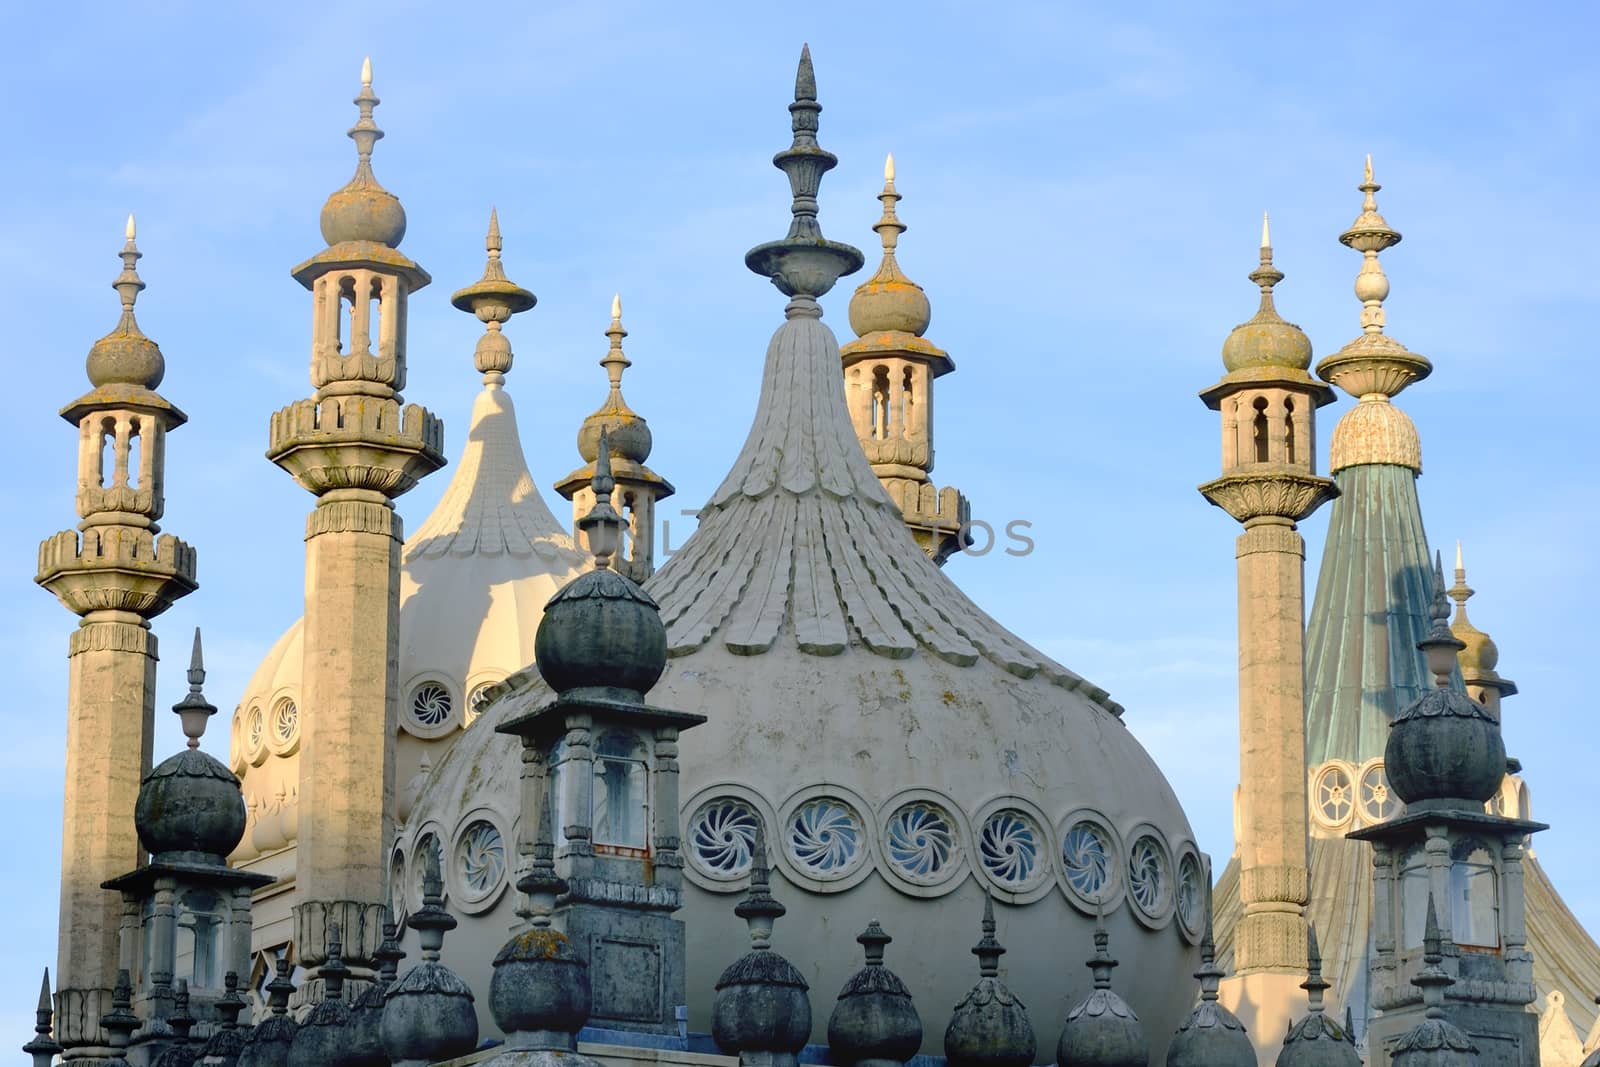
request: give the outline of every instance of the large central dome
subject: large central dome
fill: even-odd
[[[823,240],[799,199],[790,239],[757,249],[748,260],[792,298],[769,346],[754,424],[727,477],[701,513],[698,531],[645,586],[661,605],[671,660],[650,704],[705,715],[709,722],[683,734],[679,759],[687,888],[689,1024],[706,1031],[715,977],[748,946],[732,895],[745,889],[756,825],[765,825],[788,913],[774,944],[811,983],[817,1041],[825,1041],[827,1005],[856,967],[854,936],[872,918],[897,937],[897,966],[918,1001],[930,1052],[977,974],[968,947],[987,891],[998,898],[999,937],[1013,946],[1006,981],[1027,1005],[1046,1047],[1091,980],[1078,961],[1088,956],[1096,908],[1104,907],[1121,969],[1118,987],[1142,1018],[1158,1054],[1189,1006],[1192,990],[1171,977],[1189,972],[1202,921],[1206,873],[1184,814],[1162,773],[1121,722],[1121,709],[1101,690],[1037,652],[977,608],[919,548],[867,462],[845,408],[838,342],[814,298],[861,261],[855,250]],[[469,982],[515,921],[509,873],[488,889],[469,872],[473,843],[492,829],[509,867],[518,835],[520,742],[488,728],[469,731],[434,771],[400,840],[397,859],[409,879],[419,850],[438,848],[450,869],[451,911],[469,913],[446,949]],[[485,714],[496,725],[548,702],[551,693],[530,669],[514,676]],[[806,101],[805,63],[796,108]]]

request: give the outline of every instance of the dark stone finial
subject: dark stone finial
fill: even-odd
[[[884,931],[877,919],[872,919],[865,930],[856,937],[857,942],[864,946],[865,966],[882,966],[885,947],[894,939]]]
[[[1094,974],[1093,987],[1087,998],[1069,1011],[1057,1047],[1057,1062],[1061,1064],[1094,1064],[1100,1067],[1148,1067],[1149,1043],[1137,1014],[1111,987],[1111,974],[1119,962],[1109,954],[1109,935],[1105,926],[1103,900],[1097,899],[1097,918],[1094,935],[1095,953],[1086,963]]]
[[[224,976],[224,995],[216,1001],[216,1005],[222,1028],[228,1030],[238,1029],[238,1015],[248,1006],[238,992],[239,982],[238,973],[229,970]]]
[[[916,1053],[922,1041],[922,1024],[908,988],[898,976],[883,965],[884,947],[893,940],[874,919],[857,939],[865,951],[865,965],[847,981],[838,996],[828,1027],[830,1054],[845,1067],[890,1067],[907,1062]]]
[[[528,907],[530,924],[537,929],[549,929],[556,901],[569,890],[568,882],[556,872],[553,858],[554,852],[551,807],[548,796],[541,805],[531,863],[528,870],[517,882],[517,889],[529,897]]]
[[[328,927],[327,942],[327,959],[318,971],[318,976],[325,980],[325,999],[337,1001],[342,999],[344,983],[352,973],[342,960],[342,931],[339,923],[330,923]]]
[[[131,976],[127,968],[118,971],[111,1002],[111,1010],[101,1017],[100,1024],[109,1033],[111,1047],[120,1051],[128,1047],[133,1033],[139,1028],[140,1020],[131,1008],[132,996]]]
[[[32,1056],[34,1067],[49,1067],[56,1056],[65,1050],[53,1037],[53,1011],[49,972],[47,966],[43,973],[40,995],[36,1011],[35,1037],[22,1047],[22,1051]]]
[[[1478,1050],[1467,1035],[1447,1019],[1444,1007],[1445,993],[1455,980],[1441,968],[1443,940],[1438,924],[1434,898],[1430,890],[1424,932],[1424,968],[1410,980],[1421,991],[1425,1010],[1424,1019],[1397,1039],[1391,1049],[1391,1061],[1394,1067],[1429,1067],[1436,1064],[1476,1063]]]
[[[595,568],[603,570],[611,567],[613,558],[620,548],[624,521],[611,504],[611,497],[615,487],[607,429],[601,429],[598,450],[591,484],[594,500],[589,512],[579,519],[577,524],[585,539],[586,546],[593,556]]]
[[[1006,950],[995,938],[996,926],[992,893],[986,891],[981,938],[972,951],[980,960],[980,979],[953,1011],[944,1036],[944,1048],[949,1067],[1027,1067],[1034,1062],[1037,1045],[1036,1035],[1024,1005],[998,977],[998,960]]]
[[[1096,952],[1086,963],[1093,975],[1093,987],[1098,990],[1109,990],[1111,985],[1111,975],[1120,962],[1111,956],[1108,949],[1109,935],[1105,925],[1103,899],[1096,897],[1096,922],[1093,937]]]
[[[753,844],[749,886],[746,896],[734,907],[735,914],[747,922],[754,951],[770,951],[772,931],[776,920],[786,913],[786,907],[769,894],[769,870],[764,828],[758,823]]]
[[[817,101],[816,80],[808,45],[802,49],[795,85],[795,98],[789,106],[793,139],[789,148],[774,155],[773,164],[786,173],[792,189],[791,220],[786,239],[755,247],[746,256],[747,267],[768,278],[787,296],[813,299],[829,291],[838,279],[859,269],[865,261],[860,251],[846,244],[825,240],[818,221],[817,195],[823,175],[837,165],[837,157],[817,144],[821,106]],[[813,302],[799,307],[791,303],[791,313],[820,314]]]
[[[1202,964],[1193,975],[1201,985],[1201,1001],[1173,1036],[1166,1061],[1167,1067],[1253,1067],[1257,1062],[1256,1053],[1241,1021],[1219,1002],[1219,983],[1226,973],[1215,963],[1213,888],[1208,877],[1206,889],[1204,930],[1200,947]]]
[[[394,920],[392,910],[386,907],[385,921],[382,926],[382,940],[374,955],[379,964],[378,985],[385,986],[391,984],[397,976],[399,962],[405,958],[405,954],[399,945],[397,925]]]
[[[1308,992],[1308,1010],[1314,1014],[1322,1014],[1324,1010],[1324,992],[1332,986],[1322,976],[1322,961],[1314,923],[1308,923],[1308,979],[1299,986]]]
[[[295,989],[294,984],[291,979],[291,965],[286,953],[276,960],[273,978],[266,986],[269,1008],[272,1015],[277,1016],[286,1015],[289,1001]]]
[[[173,1013],[167,1017],[167,1023],[172,1029],[179,1043],[188,1043],[192,1030],[198,1021],[190,1011],[190,996],[187,978],[179,978],[176,983]]]
[[[986,891],[984,912],[982,922],[982,936],[979,941],[970,951],[979,958],[980,965],[980,975],[985,978],[993,978],[998,976],[999,958],[1006,953],[1005,947],[995,938],[996,928],[992,893]]]
[[[459,922],[443,908],[443,884],[438,853],[432,849],[423,851],[423,906],[407,919],[407,925],[418,932],[422,960],[429,963],[438,963],[445,934],[457,926]]]
[[[188,748],[197,749],[209,719],[219,710],[207,700],[202,692],[206,674],[203,661],[200,627],[195,627],[190,664],[187,672],[188,692],[172,709],[180,718],[185,735],[188,739]]]

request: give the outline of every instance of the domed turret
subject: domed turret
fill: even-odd
[[[371,157],[375,142],[385,136],[373,121],[373,109],[381,101],[373,94],[371,60],[364,59],[361,74],[361,89],[354,101],[360,110],[359,122],[348,132],[358,149],[358,164],[355,174],[347,184],[329,196],[321,212],[320,225],[323,238],[332,246],[348,242],[369,242],[397,248],[406,232],[406,214],[398,198],[379,183],[372,170]]]
[[[1093,973],[1094,988],[1086,999],[1069,1011],[1057,1048],[1057,1061],[1060,1067],[1147,1067],[1150,1056],[1149,1043],[1137,1015],[1111,988],[1111,973],[1119,964],[1108,952],[1109,938],[1101,912],[1094,934],[1096,953],[1086,963]]]
[[[1193,975],[1201,982],[1201,1000],[1170,1041],[1165,1067],[1256,1067],[1256,1053],[1241,1021],[1218,1001],[1219,982],[1226,976],[1215,960],[1212,890],[1208,887],[1206,891],[1205,928],[1201,945],[1201,966]]]
[[[424,855],[423,907],[407,919],[407,924],[419,934],[421,961],[387,989],[380,1027],[384,1050],[396,1067],[419,1067],[472,1052],[479,1036],[472,990],[459,976],[439,962],[445,933],[456,927],[458,921],[443,908],[443,885],[437,853],[429,852]]]
[[[536,638],[535,659],[540,674],[558,695],[584,690],[611,690],[617,698],[638,704],[663,673],[666,663],[666,632],[655,601],[634,582],[611,569],[611,559],[620,547],[622,520],[610,503],[613,484],[607,434],[602,430],[593,484],[595,504],[578,523],[595,558],[595,568],[566,585],[549,600]]]
[[[931,307],[925,291],[905,275],[899,266],[896,255],[898,236],[908,228],[897,217],[894,206],[902,198],[895,188],[895,163],[892,153],[886,159],[884,170],[885,186],[879,198],[883,205],[883,215],[873,228],[879,233],[883,246],[883,256],[878,271],[855,290],[848,307],[849,322],[859,337],[878,332],[906,333],[921,337],[931,322]]]
[[[1273,287],[1285,277],[1273,264],[1269,224],[1265,214],[1263,220],[1259,266],[1247,276],[1261,288],[1261,304],[1255,316],[1234,329],[1224,343],[1221,356],[1226,370],[1232,372],[1253,368],[1274,368],[1304,371],[1310,366],[1312,351],[1311,341],[1299,327],[1283,319],[1276,310],[1273,298]]]
[[[1331,986],[1322,976],[1322,962],[1314,926],[1308,926],[1308,978],[1300,987],[1308,992],[1308,1013],[1291,1026],[1276,1061],[1276,1067],[1361,1067],[1361,1058],[1354,1045],[1354,1034],[1326,1015],[1324,1008],[1324,993]]]
[[[996,939],[992,895],[986,895],[981,940],[971,951],[980,958],[980,981],[955,1008],[945,1033],[944,1048],[950,1067],[1026,1067],[1033,1063],[1037,1047],[1035,1032],[1023,1004],[998,977],[998,960],[1007,951]]]
[[[1506,772],[1506,755],[1498,718],[1489,710],[1450,685],[1456,655],[1465,645],[1446,627],[1448,613],[1441,562],[1436,559],[1431,633],[1416,646],[1424,651],[1436,685],[1394,717],[1385,749],[1385,767],[1392,789],[1412,809],[1422,803],[1434,807],[1479,807],[1495,794]]]
[[[893,940],[874,919],[856,940],[865,948],[865,966],[845,984],[828,1024],[828,1039],[831,1057],[846,1067],[888,1067],[904,1063],[917,1053],[922,1039],[922,1025],[910,992],[899,977],[883,965],[884,947]]]
[[[620,294],[613,296],[610,325],[605,332],[610,341],[607,353],[599,362],[606,369],[610,383],[610,390],[606,400],[599,409],[584,420],[578,435],[578,451],[587,463],[594,463],[599,455],[602,434],[609,439],[611,456],[642,464],[649,457],[653,444],[652,434],[645,420],[630,408],[623,397],[620,385],[623,371],[632,364],[622,350],[622,339],[628,335],[621,323]]]
[[[207,702],[201,690],[204,679],[200,634],[197,627],[188,671],[189,693],[172,709],[180,715],[188,742],[187,749],[162,762],[143,778],[135,811],[135,824],[141,842],[157,861],[175,859],[182,853],[199,854],[218,866],[243,838],[246,812],[239,781],[225,766],[198,748],[208,718],[216,713],[216,707]]]
[[[752,949],[726,969],[716,983],[712,1015],[713,1037],[726,1054],[757,1054],[772,1067],[794,1067],[811,1031],[811,1009],[807,982],[788,960],[771,949],[771,935],[775,922],[787,909],[770,895],[764,833],[757,829],[753,850],[748,893],[735,909],[735,914],[747,921]]]
[[[110,386],[131,386],[145,390],[156,390],[164,376],[164,358],[156,343],[143,334],[136,321],[134,307],[138,293],[146,287],[136,272],[135,265],[142,256],[135,243],[136,231],[134,216],[129,214],[125,229],[126,243],[120,254],[124,264],[123,270],[112,284],[121,297],[123,311],[120,321],[111,332],[93,344],[86,360],[86,371],[92,385],[98,388]]]

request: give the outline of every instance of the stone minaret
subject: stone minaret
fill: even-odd
[[[392,835],[397,684],[397,628],[402,527],[391,502],[443,463],[441,422],[418,405],[404,405],[407,297],[431,281],[427,273],[397,250],[406,228],[404,208],[374,177],[369,160],[381,132],[374,122],[370,62],[363,65],[359,120],[349,133],[358,147],[358,164],[351,182],[331,195],[321,212],[321,231],[329,247],[293,270],[293,276],[314,295],[310,376],[315,393],[272,416],[268,457],[317,498],[306,525],[306,585],[300,803],[316,816],[303,822],[298,843],[295,944],[300,964],[312,969],[324,961],[329,923],[343,927],[345,963],[368,969],[381,942],[386,848]],[[320,999],[322,982],[314,977],[301,988],[308,1000]]]
[[[623,351],[622,339],[628,335],[622,325],[620,295],[613,295],[610,323],[605,333],[610,342],[606,355],[598,362],[607,372],[610,386],[606,401],[582,422],[577,439],[580,455],[586,463],[555,484],[556,491],[573,503],[573,534],[595,503],[592,488],[602,436],[609,442],[609,460],[614,484],[612,506],[624,519],[624,541],[612,563],[617,572],[641,584],[654,573],[655,554],[653,538],[656,504],[676,492],[672,484],[645,465],[653,446],[653,437],[645,419],[630,408],[620,391],[623,371],[632,364]]]
[[[36,579],[82,619],[69,644],[68,717],[57,979],[57,1037],[71,1059],[109,1057],[111,1039],[96,1022],[109,1011],[119,966],[120,898],[100,885],[144,860],[133,819],[142,776],[151,769],[157,646],[149,621],[195,588],[195,550],[171,535],[157,536],[164,503],[164,434],[185,421],[185,415],[156,392],[164,374],[164,359],[156,343],[144,335],[135,320],[134,303],[144,285],[138,274],[134,219],[128,217],[122,271],[112,285],[121,296],[122,316],[115,329],[92,346],[85,365],[92,389],[60,411],[64,418],[79,428],[77,495],[78,526],[42,541]]]
[[[1308,373],[1312,353],[1309,338],[1274,309],[1273,288],[1284,276],[1273,266],[1269,231],[1264,218],[1259,267],[1248,276],[1262,291],[1257,315],[1233,330],[1223,347],[1224,378],[1200,395],[1207,406],[1222,413],[1223,476],[1200,487],[1202,494],[1245,526],[1236,544],[1239,644],[1240,771],[1236,814],[1243,914],[1235,936],[1235,976],[1223,984],[1222,1000],[1241,1017],[1257,1040],[1275,1040],[1304,999],[1298,988],[1305,967],[1306,925],[1303,909],[1308,899],[1308,816],[1305,771],[1304,700],[1304,543],[1295,525],[1337,493],[1331,481],[1315,474],[1315,408],[1331,402],[1333,392]]]
[[[878,272],[855,290],[849,305],[849,319],[858,339],[841,346],[848,409],[857,435],[877,477],[900,510],[915,539],[934,562],[941,564],[970,541],[968,500],[954,487],[939,488],[930,478],[934,463],[933,430],[933,380],[956,369],[950,355],[923,338],[932,314],[926,292],[903,273],[896,258],[897,240],[907,228],[896,216],[895,162],[891,154],[886,160],[882,218],[874,226],[882,241],[883,255]]]

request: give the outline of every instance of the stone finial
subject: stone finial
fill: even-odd
[[[378,984],[384,986],[391,984],[398,975],[398,965],[405,957],[405,952],[400,948],[398,927],[395,921],[392,909],[386,905],[384,922],[382,926],[382,940],[374,955],[375,960],[379,963]]]
[[[845,1067],[889,1067],[904,1063],[916,1054],[922,1039],[922,1025],[910,992],[899,977],[883,965],[885,947],[893,940],[874,918],[856,940],[864,947],[865,965],[850,978],[838,994],[837,1003],[828,1023],[829,1052]]]
[[[771,947],[771,936],[776,920],[786,913],[786,907],[770,895],[768,856],[764,828],[758,823],[753,844],[749,884],[746,895],[735,907],[735,914],[747,922],[753,951],[768,951]]]
[[[1362,211],[1350,228],[1340,236],[1340,242],[1363,254],[1363,263],[1355,285],[1356,294],[1363,304],[1361,322],[1365,333],[1382,333],[1386,322],[1382,304],[1389,293],[1389,284],[1378,257],[1380,252],[1399,243],[1402,238],[1400,233],[1392,229],[1377,209],[1375,193],[1383,187],[1374,181],[1371,153],[1365,159],[1363,182],[1358,187],[1364,194]]]
[[[1496,699],[1517,693],[1516,684],[1500,676],[1496,670],[1499,658],[1499,649],[1491,637],[1473,624],[1468,615],[1467,602],[1476,592],[1467,584],[1461,542],[1457,540],[1453,584],[1447,591],[1447,596],[1456,603],[1455,614],[1450,623],[1450,631],[1464,644],[1457,657],[1464,679],[1469,688],[1476,685],[1495,694]]]
[[[434,850],[423,850],[422,907],[407,919],[407,925],[418,932],[421,958],[426,962],[435,963],[439,961],[445,933],[457,927],[458,921],[443,908],[444,891],[438,853]]]
[[[423,850],[423,906],[406,921],[419,935],[421,961],[388,987],[380,1023],[380,1037],[385,1052],[395,1067],[418,1067],[468,1054],[477,1044],[478,1026],[472,990],[461,978],[439,961],[445,934],[459,923],[443,906],[444,890],[438,854],[433,850]]]
[[[953,1011],[945,1033],[944,1046],[946,1057],[951,1067],[1025,1067],[1033,1063],[1037,1045],[1036,1036],[1024,1005],[998,977],[998,961],[1006,950],[996,939],[993,894],[986,891],[981,938],[971,951],[979,958],[980,980]]]
[[[1437,920],[1434,898],[1430,890],[1424,932],[1424,968],[1410,980],[1421,992],[1425,1009],[1423,1021],[1399,1037],[1391,1049],[1391,1061],[1394,1067],[1466,1067],[1478,1063],[1477,1049],[1468,1036],[1447,1019],[1444,1006],[1445,992],[1455,980],[1442,969],[1442,939]]]
[[[33,1061],[33,1067],[50,1067],[55,1056],[63,1052],[63,1047],[53,1039],[53,1011],[49,971],[45,967],[36,1011],[35,1036],[22,1047],[22,1051],[30,1055]]]
[[[1094,934],[1095,953],[1086,963],[1093,974],[1093,988],[1087,998],[1069,1011],[1057,1046],[1057,1063],[1094,1067],[1148,1067],[1149,1043],[1138,1017],[1127,1003],[1111,989],[1111,975],[1119,962],[1109,954],[1109,936],[1105,926],[1103,900],[1097,899],[1097,919]]]
[[[789,148],[776,154],[772,162],[788,176],[792,192],[791,221],[786,239],[755,247],[746,256],[746,265],[756,273],[769,278],[786,296],[815,298],[829,291],[838,278],[858,270],[864,261],[861,253],[852,246],[824,239],[819,223],[817,195],[822,176],[837,165],[837,157],[819,146],[817,139],[821,106],[817,101],[816,80],[808,45],[803,47],[797,72],[793,102],[789,106],[793,139]],[[807,305],[806,314],[819,314]]]
[[[1167,1067],[1253,1067],[1257,1062],[1256,1053],[1241,1021],[1219,1002],[1219,984],[1225,973],[1216,963],[1214,924],[1213,890],[1207,884],[1204,929],[1200,946],[1201,966],[1193,975],[1200,982],[1201,1000],[1171,1039],[1166,1062]]]
[[[92,346],[86,361],[86,372],[91,384],[97,388],[120,385],[149,390],[157,389],[164,376],[165,364],[159,347],[143,333],[137,322],[134,309],[138,295],[146,286],[135,267],[142,254],[136,244],[136,227],[134,216],[130,214],[125,225],[125,243],[119,254],[124,267],[111,284],[120,297],[121,315],[116,327]]]
[[[1260,288],[1260,302],[1256,315],[1233,329],[1224,343],[1222,353],[1225,368],[1229,373],[1262,368],[1280,368],[1292,371],[1303,371],[1310,366],[1312,351],[1311,341],[1298,326],[1283,319],[1276,309],[1274,301],[1274,288],[1286,275],[1274,265],[1268,216],[1264,212],[1258,266],[1246,276]]]
[[[596,462],[599,455],[599,439],[603,432],[607,437],[611,456],[640,466],[648,459],[653,447],[653,436],[645,419],[630,408],[620,391],[623,372],[633,364],[624,351],[622,341],[629,333],[622,325],[620,294],[615,294],[611,303],[610,320],[604,335],[608,338],[608,349],[598,363],[607,373],[609,388],[607,396],[599,408],[585,418],[579,430],[577,441],[579,455],[588,463]]]
[[[224,994],[217,1001],[215,1006],[218,1012],[221,1028],[231,1030],[238,1028],[238,1016],[248,1006],[239,993],[239,975],[232,970],[224,975]]]
[[[330,922],[328,926],[327,939],[327,960],[319,969],[318,974],[325,982],[325,999],[337,1001],[342,1000],[344,982],[351,976],[351,971],[342,959],[342,931],[338,922]]]
[[[200,627],[196,627],[193,640],[190,664],[187,672],[188,692],[172,709],[180,718],[189,749],[197,749],[210,718],[219,710],[205,699],[202,688],[206,676],[203,661]]]
[[[1324,1014],[1324,994],[1332,985],[1323,978],[1322,969],[1322,959],[1316,933],[1315,924],[1308,922],[1307,938],[1308,942],[1308,972],[1306,981],[1299,986],[1308,992],[1308,1009],[1312,1014]]]
[[[358,106],[358,119],[347,135],[356,143],[358,158],[355,174],[346,185],[332,194],[323,207],[320,221],[323,236],[330,246],[348,242],[369,242],[397,248],[403,238],[406,227],[405,212],[397,197],[382,187],[373,173],[371,159],[375,143],[385,135],[376,124],[372,113],[381,100],[373,93],[370,56],[362,64],[360,90],[353,102]]]
[[[286,953],[275,960],[273,976],[266,986],[268,1001],[268,1015],[255,1026],[239,1058],[238,1067],[285,1067],[290,1061],[293,1051],[293,1041],[300,1026],[288,1012],[288,1005],[295,988],[290,976],[291,966]],[[375,1067],[358,1056],[353,1055],[341,1062],[340,1067]],[[359,1043],[352,1033],[351,1048]]]
[[[109,1034],[111,1047],[119,1051],[128,1049],[132,1035],[140,1026],[140,1019],[132,1010],[132,987],[129,969],[123,968],[118,971],[111,1001],[111,1010],[101,1017],[100,1024]]]
[[[897,218],[896,205],[901,198],[895,186],[895,170],[892,154],[886,160],[884,187],[878,198],[883,206],[881,218],[872,226],[882,241],[882,260],[875,274],[855,290],[849,305],[849,320],[854,331],[861,338],[884,332],[908,334],[921,338],[931,322],[931,307],[925,291],[905,275],[898,263],[896,252],[899,237],[908,227]]]
[[[528,897],[527,914],[528,920],[533,929],[549,929],[557,899],[568,891],[570,885],[554,870],[554,849],[550,798],[546,797],[540,808],[540,815],[529,869],[516,883],[518,890]]]
[[[601,570],[611,568],[613,556],[620,550],[624,519],[615,510],[611,502],[611,497],[615,487],[607,431],[601,430],[599,444],[591,486],[594,496],[594,502],[589,512],[578,520],[577,524],[585,539],[586,546],[593,556],[595,568]]]
[[[457,309],[474,314],[485,326],[485,333],[479,340],[474,352],[474,367],[483,374],[485,386],[496,387],[504,384],[504,375],[512,367],[513,357],[510,341],[502,334],[502,327],[513,315],[531,309],[538,302],[533,293],[517,285],[508,278],[501,259],[503,243],[496,210],[492,208],[485,243],[487,256],[484,271],[478,282],[452,293],[451,302]]]
[[[1308,1012],[1304,1017],[1291,1023],[1276,1061],[1276,1067],[1360,1067],[1361,1061],[1355,1049],[1347,1026],[1343,1029],[1325,1014],[1324,993],[1331,985],[1322,976],[1322,961],[1314,925],[1308,925],[1307,957],[1308,961],[1307,980],[1300,985],[1308,994]]]

